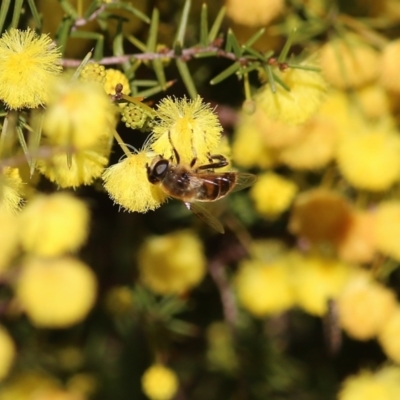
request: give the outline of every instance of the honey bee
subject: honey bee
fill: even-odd
[[[205,202],[213,202],[221,199],[229,193],[243,189],[252,185],[256,180],[256,176],[252,174],[229,171],[225,172],[215,172],[214,170],[227,166],[229,164],[225,157],[221,155],[209,155],[209,162],[211,163],[195,167],[197,161],[194,157],[189,166],[181,165],[179,155],[175,148],[173,148],[176,163],[161,156],[157,156],[150,165],[146,165],[147,171],[147,176],[150,183],[157,185],[169,196],[182,201],[189,210],[202,219],[220,233],[224,233],[224,229],[221,223],[203,206],[198,203]]]

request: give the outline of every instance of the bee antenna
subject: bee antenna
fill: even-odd
[[[171,134],[169,130],[168,133],[168,138],[172,147],[172,148],[176,161],[177,164],[180,164],[180,158],[179,154],[174,146],[172,142]]]

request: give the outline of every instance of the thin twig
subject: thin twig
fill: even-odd
[[[106,3],[104,3],[97,9],[87,18],[80,18],[76,19],[73,25],[71,30],[74,31],[79,27],[86,25],[89,22],[97,18],[98,15],[105,10],[106,6]]]

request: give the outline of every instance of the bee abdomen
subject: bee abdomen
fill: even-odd
[[[213,183],[209,183],[205,182],[202,187],[202,191],[199,191],[197,200],[202,201],[212,201],[217,200],[223,197],[229,193],[233,188],[236,182],[237,177],[235,173],[228,172],[212,178]]]

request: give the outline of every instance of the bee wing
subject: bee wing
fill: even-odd
[[[185,206],[197,216],[209,225],[214,229],[220,233],[225,233],[224,227],[222,225],[220,221],[216,218],[202,205],[198,203],[196,203],[184,202]]]
[[[236,192],[246,188],[253,185],[256,181],[257,180],[257,176],[253,174],[241,172],[237,173],[237,180],[235,185],[231,192]]]

